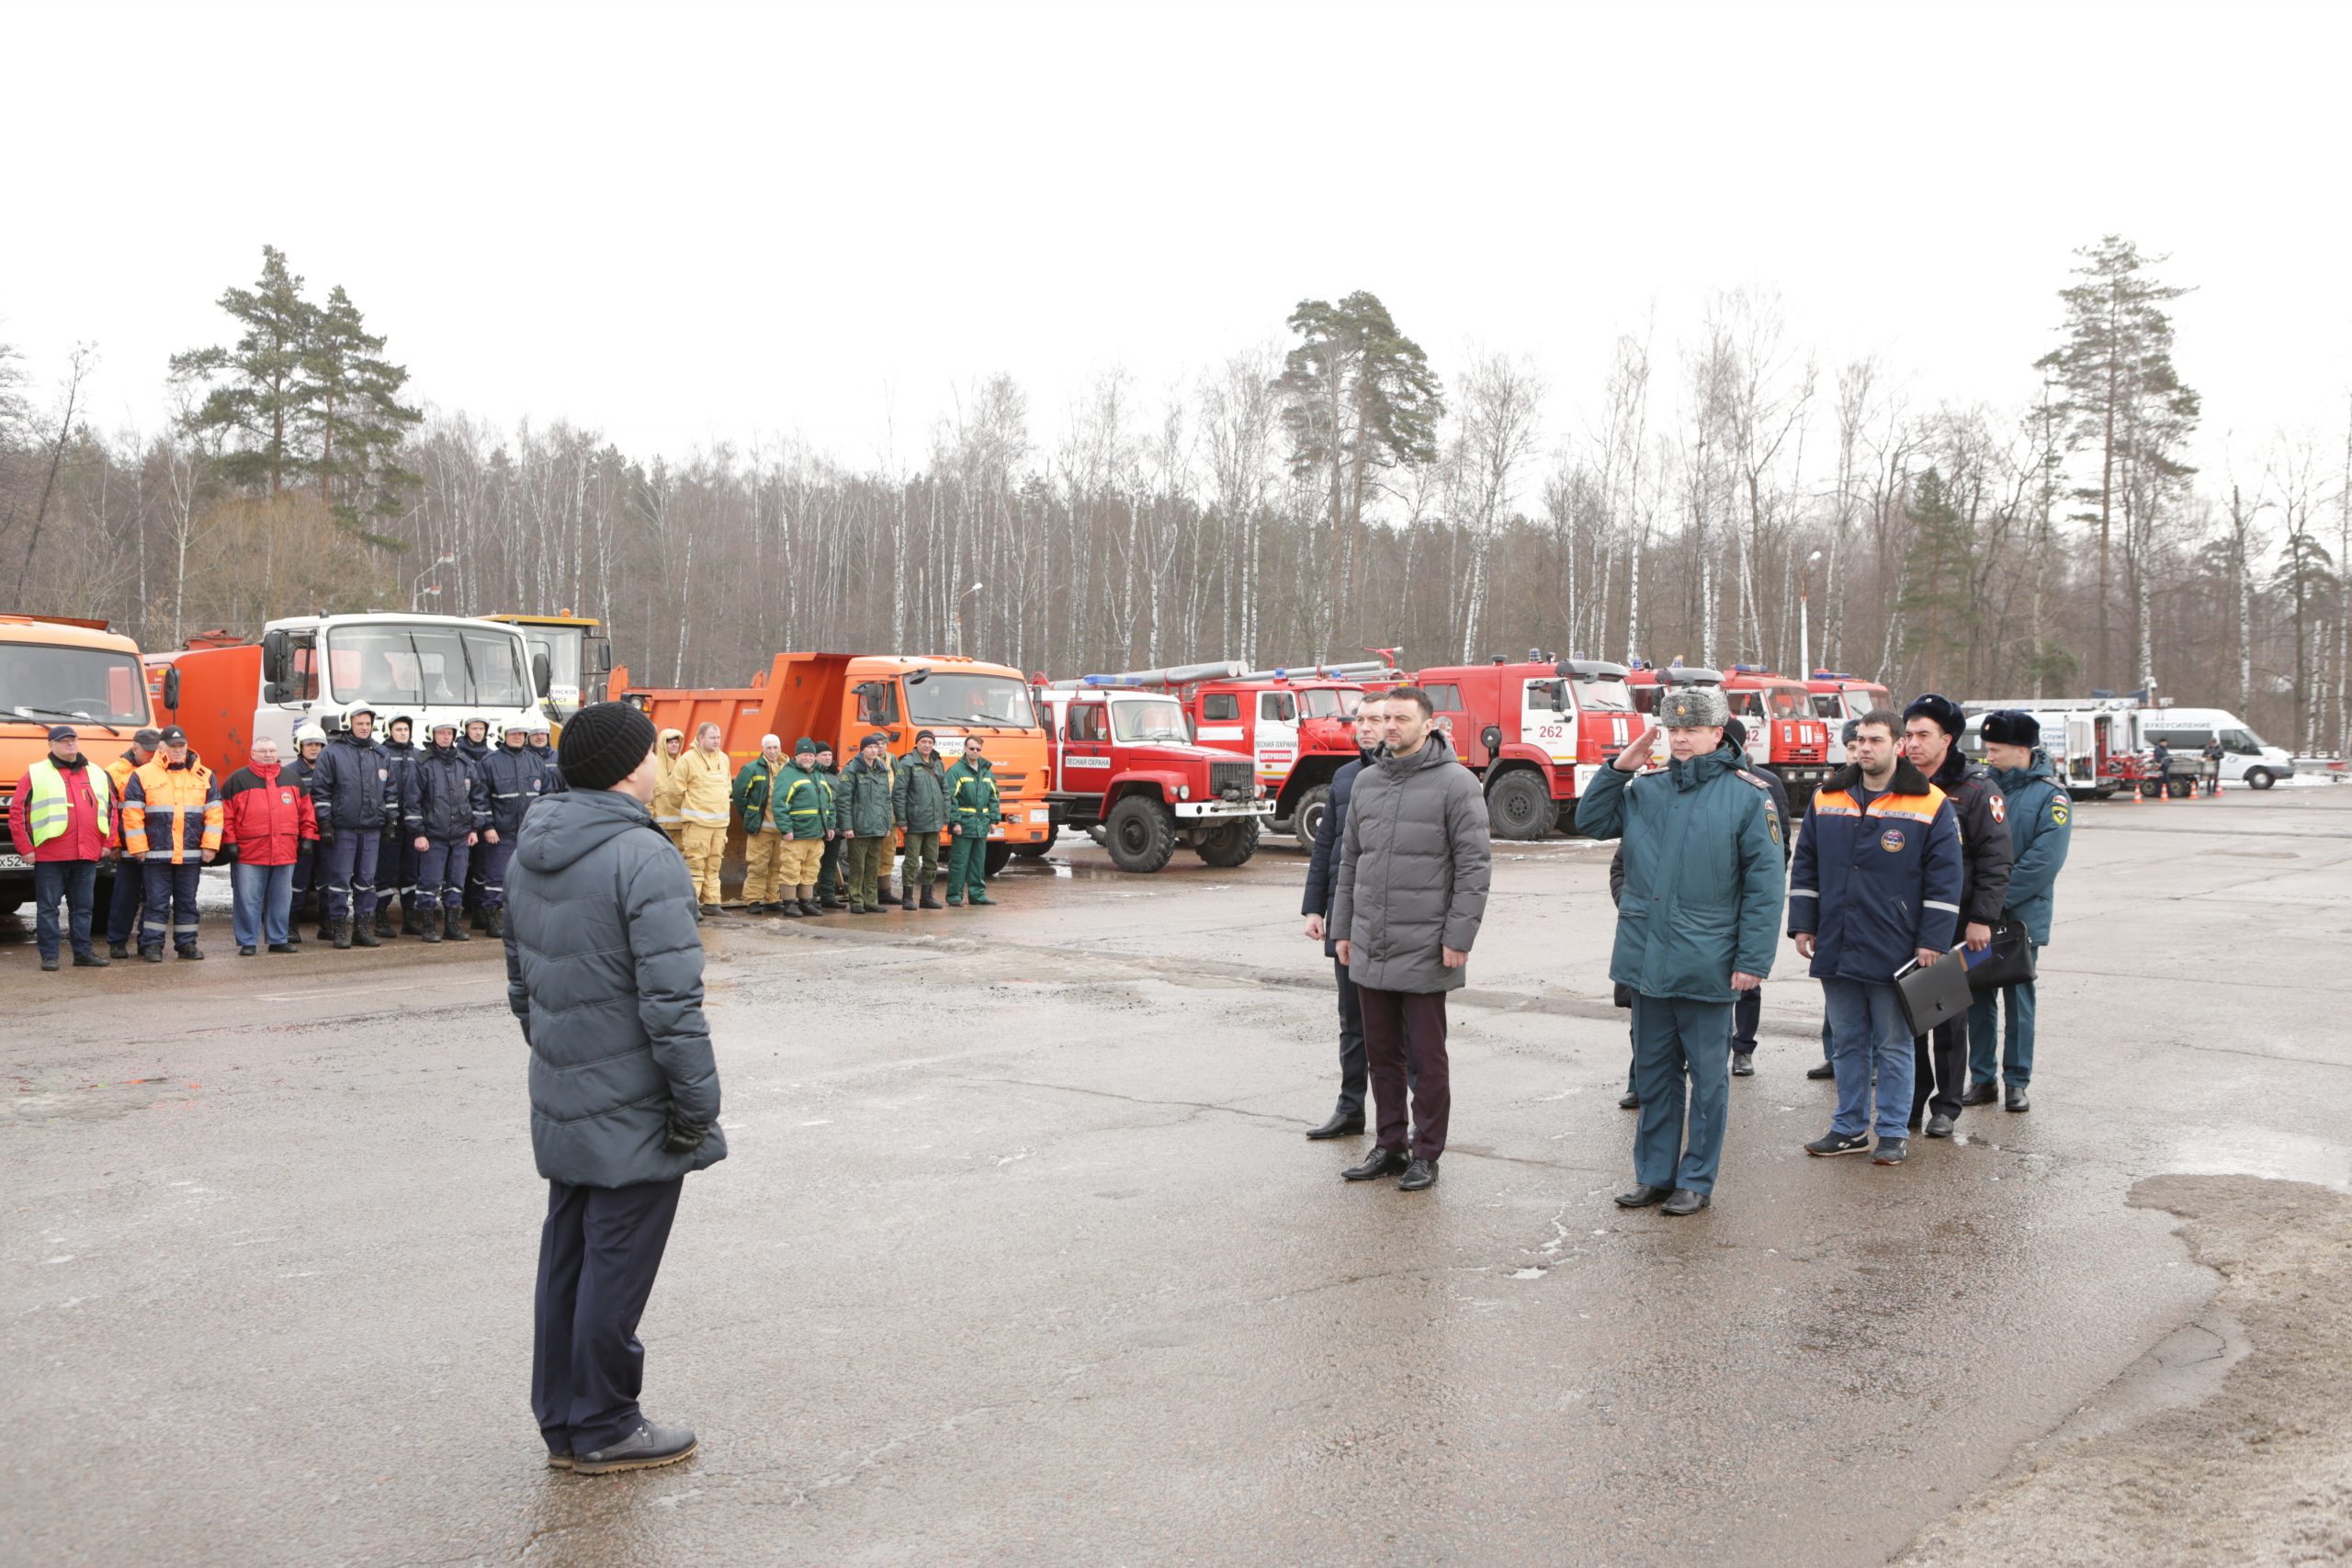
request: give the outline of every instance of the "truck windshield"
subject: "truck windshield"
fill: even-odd
[[[548,705],[560,719],[568,719],[582,704],[582,657],[585,641],[585,628],[571,626],[527,626],[524,631],[527,649],[535,659],[542,653],[547,657],[550,671]]]
[[[2250,730],[2241,728],[2223,729],[2221,733],[2221,740],[2225,749],[2233,754],[2247,755],[2259,755],[2265,743]]]
[[[334,695],[341,701],[362,699],[374,703],[514,709],[531,706],[535,700],[521,635],[512,630],[431,624],[379,623],[334,627],[327,633],[328,664]]]
[[[1037,728],[1026,686],[1014,678],[1001,675],[933,672],[922,681],[907,680],[905,689],[910,719],[920,725],[974,726],[1024,729]]]
[[[1110,705],[1114,739],[1124,744],[1156,741],[1189,742],[1190,739],[1182,705],[1174,698],[1122,698]]]
[[[0,643],[0,716],[45,725],[62,721],[113,725],[143,725],[149,721],[143,671],[135,657],[107,650],[44,644]]]
[[[1356,688],[1311,688],[1297,694],[1300,717],[1308,718],[1351,717],[1362,702],[1363,693]]]
[[[1576,699],[1580,708],[1587,711],[1613,712],[1632,712],[1634,706],[1633,694],[1627,682],[1621,679],[1579,679],[1574,682]]]

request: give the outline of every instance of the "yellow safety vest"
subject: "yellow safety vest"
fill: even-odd
[[[51,759],[45,758],[28,770],[31,785],[27,818],[32,844],[36,848],[62,834],[69,826],[71,804],[62,772]],[[111,778],[100,768],[86,764],[82,771],[88,775],[96,813],[96,830],[102,841],[108,838]]]

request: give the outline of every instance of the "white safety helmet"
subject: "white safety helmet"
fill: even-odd
[[[374,718],[378,714],[371,704],[364,701],[356,701],[345,708],[341,715],[342,727],[347,730],[351,728],[357,716],[364,713]]]
[[[314,742],[321,744],[326,743],[328,738],[324,728],[315,721],[306,721],[296,729],[294,739],[297,747]]]

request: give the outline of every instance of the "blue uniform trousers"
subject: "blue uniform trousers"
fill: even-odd
[[[1729,1039],[1734,1004],[1645,996],[1637,992],[1634,996],[1634,1091],[1641,1101],[1634,1153],[1635,1180],[1646,1186],[1711,1193],[1718,1172],[1728,1110]]]
[[[419,865],[416,877],[418,907],[424,909],[438,909],[454,912],[461,908],[464,887],[473,851],[462,838],[450,842],[430,841],[426,850],[419,852]]]
[[[125,944],[130,942],[138,930],[144,899],[145,880],[142,862],[125,857],[117,863],[107,927],[107,936],[109,943]]]
[[[1915,1062],[1914,1043],[1894,984],[1823,978],[1825,1007],[1830,1035],[1838,1100],[1831,1130],[1843,1137],[1875,1130],[1879,1138],[1904,1139],[1912,1105]]]
[[[338,829],[323,852],[324,913],[327,919],[371,919],[378,901],[375,887],[381,838],[378,831],[361,829]]]
[[[539,1255],[536,1299],[532,1403],[549,1453],[590,1453],[632,1433],[639,1422],[644,1349],[635,1333],[654,1282],[682,1193],[683,1178],[614,1188],[580,1187],[551,1179]]]
[[[2034,982],[1975,992],[1969,1014],[1969,1077],[1972,1085],[1994,1082],[1996,1037],[1999,1033],[1996,1010],[2006,1002],[2007,1021],[2006,1037],[2000,1039],[2000,1077],[2012,1086],[2027,1086],[2031,1077],[2036,1004]]]
[[[194,859],[177,865],[159,859],[144,863],[144,905],[140,939],[141,949],[160,948],[164,942],[167,927],[175,948],[184,951],[197,946],[198,927],[196,903],[202,865]]]
[[[470,854],[469,863],[481,868],[481,908],[486,910],[503,908],[505,896],[505,874],[514,848],[514,839],[502,833],[499,842],[482,844]]]
[[[387,906],[397,897],[403,901],[403,911],[416,908],[421,852],[415,849],[413,833],[387,831],[379,843],[376,885],[379,905]]]

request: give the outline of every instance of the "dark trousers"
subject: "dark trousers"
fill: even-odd
[[[1711,1193],[1719,1168],[1728,1107],[1728,1033],[1734,1004],[1637,995],[1634,999],[1634,1090],[1641,1103],[1634,1151],[1635,1178],[1642,1185]]]
[[[1754,988],[1737,994],[1733,1004],[1732,1048],[1735,1052],[1752,1053],[1757,1045],[1757,1032],[1760,1018],[1761,985]]]
[[[849,840],[847,852],[850,901],[854,908],[878,908],[879,897],[878,887],[888,856],[888,840],[878,837],[857,837]]]
[[[1341,1083],[1335,1113],[1343,1116],[1361,1116],[1364,1108],[1368,1081],[1368,1066],[1362,1010],[1358,991],[1348,972],[1348,965],[1334,956],[1332,960],[1337,983],[1340,1026],[1340,1058]]]
[[[459,911],[472,850],[463,839],[450,842],[430,841],[426,850],[418,853],[416,907],[425,910],[439,909],[453,912]]]
[[[1955,1118],[1961,1113],[1969,1055],[1968,1018],[1964,1013],[1940,1023],[1928,1035],[1915,1037],[1915,1070],[1911,1118],[1915,1123],[1922,1118],[1922,1108]]]
[[[381,837],[375,829],[341,828],[325,846],[322,869],[324,879],[324,915],[328,919],[371,919],[376,907],[376,882]]]
[[[387,907],[396,897],[402,899],[404,912],[414,910],[422,852],[414,848],[413,834],[388,831],[380,840],[376,882],[379,907]]]
[[[842,870],[845,840],[839,838],[826,840],[820,860],[817,886],[820,899],[839,901],[848,896],[850,889]]]
[[[901,897],[911,891],[919,894],[930,890],[939,873],[941,861],[938,833],[909,830],[906,836],[900,867]]]
[[[144,899],[145,880],[142,862],[126,857],[119,861],[116,866],[106,934],[110,943],[129,943],[139,928]]]
[[[45,961],[60,957],[61,930],[57,908],[62,901],[67,908],[66,931],[75,956],[90,956],[93,906],[97,861],[36,861],[34,867],[35,897],[37,906],[36,934],[39,952]]]
[[[655,1280],[682,1193],[683,1178],[616,1188],[582,1187],[551,1180],[541,1239],[536,1296],[532,1403],[549,1452],[565,1454],[592,1452],[632,1433],[639,1423],[644,1350],[635,1333]]]
[[[168,927],[175,947],[182,952],[197,946],[198,931],[197,899],[201,866],[198,861],[192,860],[176,865],[167,861],[147,861],[144,865],[145,886],[140,942],[141,948],[161,948]]]
[[[1450,1113],[1450,1078],[1447,1047],[1446,992],[1399,992],[1358,986],[1356,992],[1361,1010],[1371,1088],[1377,1113],[1377,1147],[1401,1153],[1408,1148],[1408,1093],[1412,1124],[1411,1156],[1434,1161],[1443,1154]]]
[[[503,909],[505,897],[505,876],[514,848],[514,838],[503,832],[498,842],[482,844],[470,852],[469,865],[479,863],[481,873],[481,906],[484,910]]]
[[[317,879],[317,844],[315,840],[302,840],[300,843],[291,878],[289,928],[310,913],[310,896]]]

